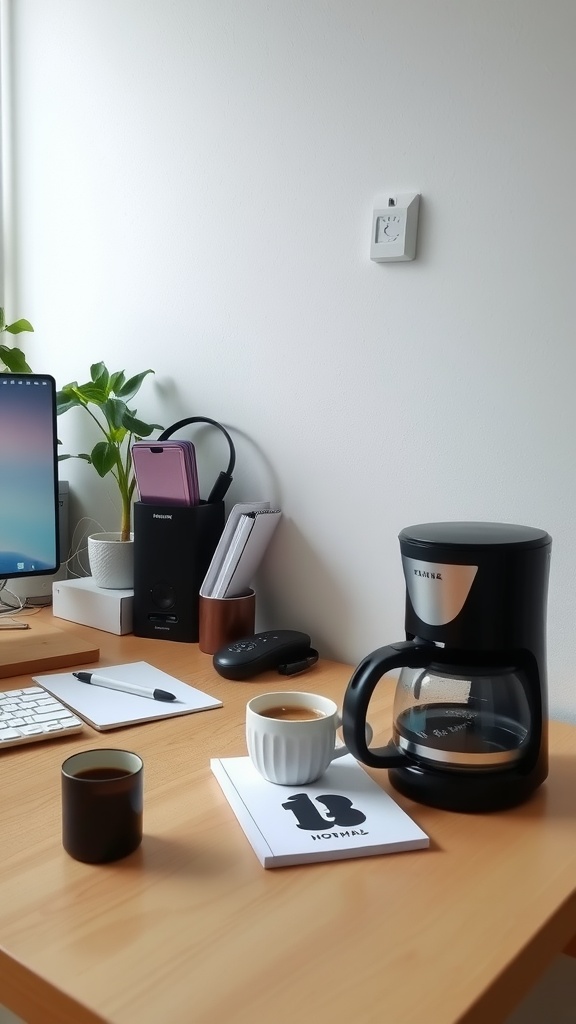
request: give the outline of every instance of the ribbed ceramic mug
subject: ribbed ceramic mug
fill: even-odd
[[[342,723],[336,702],[323,696],[304,692],[288,691],[261,694],[248,702],[246,716],[246,736],[249,755],[256,769],[266,780],[279,785],[301,785],[313,782],[323,774],[334,759],[344,756],[348,751],[344,745],[337,744],[337,730]]]

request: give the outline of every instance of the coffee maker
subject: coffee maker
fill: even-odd
[[[454,811],[481,812],[508,808],[525,801],[546,778],[548,770],[547,736],[546,614],[551,538],[545,531],[525,526],[486,522],[426,523],[402,529],[399,538],[406,587],[405,640],[380,648],[366,657],[352,675],[343,702],[343,734],[346,745],[358,760],[371,767],[389,769],[390,782],[400,792],[423,803]],[[382,748],[367,747],[366,719],[372,694],[385,672],[401,668],[394,700],[392,740]]]

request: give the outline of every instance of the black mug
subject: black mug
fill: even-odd
[[[64,761],[61,771],[62,803],[62,840],[64,848],[74,859],[88,863],[104,863],[123,858],[138,848],[142,839],[143,793],[143,762],[137,754],[128,751],[112,749],[94,749],[75,754]]]

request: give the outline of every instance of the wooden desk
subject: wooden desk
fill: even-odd
[[[144,659],[222,698],[224,708],[100,735],[96,732],[1,753],[0,900],[0,1000],[31,1024],[238,1024],[311,1022],[415,1024],[485,1024],[502,1020],[576,931],[576,728],[551,723],[551,775],[531,802],[510,812],[486,816],[451,815],[395,797],[431,837],[430,850],[267,871],[262,869],[209,770],[209,756],[244,755],[244,705],[254,693],[285,688],[285,680],[271,673],[251,683],[228,683],[213,672],[210,658],[191,645],[116,636],[70,627],[98,638],[102,665]],[[106,744],[137,750],[145,760],[145,837],[140,851],[116,864],[94,867],[72,861],[61,848],[59,776],[60,762],[73,751]],[[342,698],[350,672],[345,666],[324,662],[292,684]],[[391,687],[382,686],[375,718],[376,734],[386,735],[390,726]],[[3,690],[23,682],[22,677],[2,680]],[[372,773],[388,789],[387,773]]]

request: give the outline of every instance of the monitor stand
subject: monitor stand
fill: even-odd
[[[90,641],[75,633],[62,630],[36,616],[31,616],[26,619],[29,629],[0,630],[0,678],[18,675],[25,675],[97,661],[100,653],[99,648]],[[24,621],[21,617],[15,621]]]

